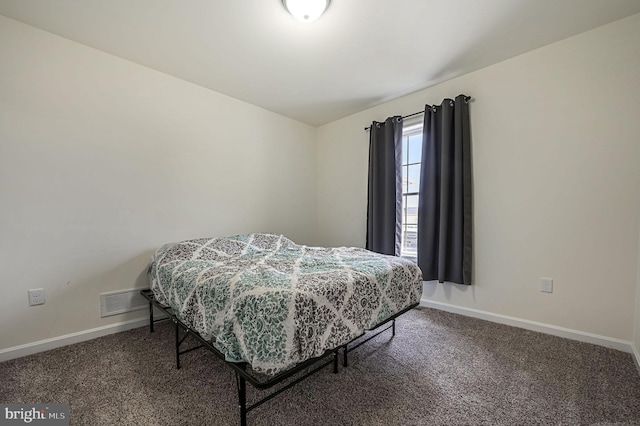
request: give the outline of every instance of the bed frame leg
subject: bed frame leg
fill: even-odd
[[[396,321],[395,317],[392,321],[392,336],[395,336],[396,334]]]
[[[174,321],[175,325],[175,339],[176,359],[176,368],[180,370],[180,353],[179,348],[180,344],[179,335],[179,325],[177,321]]]
[[[149,302],[149,307],[150,325],[150,333],[153,333],[154,331],[154,325],[153,310],[153,306],[152,302]]]
[[[333,373],[336,374],[338,373],[338,361],[339,351],[337,348],[334,352],[333,357]]]
[[[239,398],[240,418],[240,426],[246,426],[247,424],[246,415],[247,417],[246,400],[246,383],[245,378],[236,373],[236,378],[238,382],[238,394]]]
[[[346,344],[344,345],[343,354],[343,367],[348,367],[348,345]]]

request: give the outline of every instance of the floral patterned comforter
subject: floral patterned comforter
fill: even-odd
[[[263,234],[248,234],[222,238],[198,239],[164,245],[153,254],[150,273],[151,287],[157,300],[171,307],[178,318],[210,342],[232,362],[248,362],[254,371],[270,375],[283,371],[300,362],[321,355],[327,350],[343,345],[405,308],[418,302],[422,291],[422,273],[414,263],[398,257],[381,255],[357,248],[321,248],[298,245],[281,235]]]

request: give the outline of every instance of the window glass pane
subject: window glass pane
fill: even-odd
[[[402,165],[407,164],[408,152],[408,137],[403,137],[402,140]]]
[[[404,192],[418,192],[419,188],[420,178],[420,169],[421,167],[419,163],[414,165],[408,166],[408,171],[404,172],[407,177],[407,190]]]
[[[408,146],[408,163],[417,163],[421,161],[422,139],[422,135],[420,134],[409,137]]]
[[[407,192],[408,192],[409,178],[408,171],[408,167],[403,165],[402,170],[402,190],[403,194]]]
[[[417,225],[405,225],[403,227],[402,240],[401,255],[406,256],[417,256]]]
[[[410,195],[405,197],[405,202],[403,208],[403,219],[404,219],[403,223],[409,225],[413,225],[417,224],[418,195]]]

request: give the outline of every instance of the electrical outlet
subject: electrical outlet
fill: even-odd
[[[45,303],[45,292],[43,288],[39,288],[41,289],[32,289],[28,290],[29,300],[29,305],[32,306],[37,305],[41,305]]]
[[[553,279],[551,278],[543,278],[545,277],[541,278],[540,287],[540,291],[543,292],[552,293],[553,291]]]

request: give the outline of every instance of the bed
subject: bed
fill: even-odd
[[[422,289],[422,273],[413,262],[398,257],[381,255],[357,248],[324,248],[299,245],[281,235],[255,233],[219,238],[197,239],[163,245],[154,253],[149,270],[151,288],[142,294],[169,315],[176,324],[176,352],[180,355],[179,347],[186,336],[180,338],[178,327],[196,338],[234,368],[239,375],[239,395],[245,378],[261,389],[276,382],[333,353],[334,372],[337,372],[338,349],[343,349],[345,367],[347,363],[348,345],[367,331],[391,321],[395,332],[395,317],[418,305]],[[246,413],[244,395],[240,395],[241,425],[246,422]],[[248,370],[268,379],[264,381],[253,380],[245,374]],[[153,327],[153,311],[150,307],[150,322]]]

